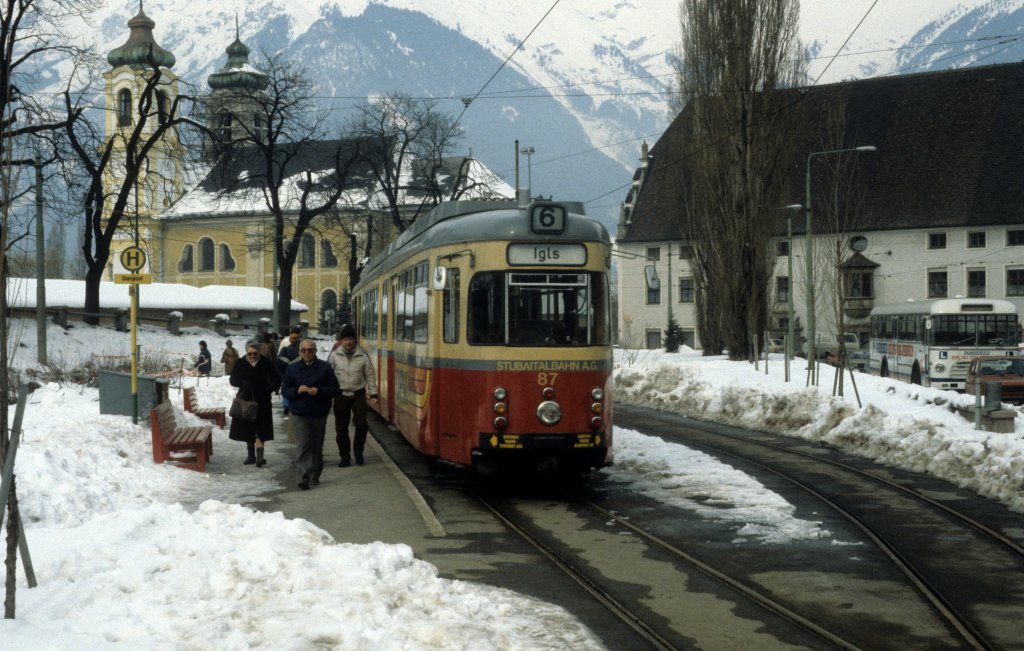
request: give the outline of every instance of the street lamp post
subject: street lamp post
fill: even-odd
[[[792,216],[788,216],[787,221],[787,254],[788,282],[789,286],[787,290],[787,335],[785,356],[786,362],[786,381],[789,382],[789,365],[795,354],[795,335],[794,292],[795,286],[793,274],[793,249],[792,226]],[[804,207],[800,204],[792,204],[784,207],[788,210],[799,210]]]
[[[816,355],[815,344],[815,294],[813,274],[813,240],[811,190],[811,164],[813,157],[848,152],[873,152],[877,149],[874,145],[829,150],[810,153],[807,158],[806,173],[806,199],[805,203],[806,217],[806,280],[807,284],[806,299],[807,323],[807,353],[808,372],[811,373]]]
[[[527,156],[528,162],[528,195],[532,196],[532,156],[535,152],[535,148],[531,146],[525,146],[519,152]]]

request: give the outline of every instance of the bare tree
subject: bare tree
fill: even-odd
[[[140,205],[157,195],[176,196],[181,190],[175,186],[180,180],[174,172],[165,170],[161,161],[179,161],[185,159],[187,147],[181,144],[189,138],[182,132],[186,126],[202,131],[204,127],[188,115],[196,100],[193,96],[177,94],[168,99],[162,87],[166,82],[164,73],[150,50],[147,67],[136,99],[132,123],[121,126],[109,137],[84,117],[83,94],[72,90],[71,81],[63,93],[67,117],[65,135],[75,157],[74,166],[79,175],[76,186],[81,192],[83,245],[82,252],[86,264],[84,306],[86,323],[98,324],[100,307],[99,290],[110,256],[111,245],[115,237],[137,234]]]
[[[768,211],[777,206],[788,159],[779,89],[796,84],[800,71],[797,40],[798,0],[683,0],[681,7],[682,44],[677,80],[685,103],[684,118],[689,120],[690,150],[682,177],[688,201],[684,208],[684,230],[694,247],[693,269],[697,294],[698,321],[705,354],[716,354],[719,341],[729,348],[730,359],[747,358],[752,336],[763,334],[768,317],[768,287],[774,264],[770,243],[774,227]]]
[[[0,160],[3,164],[0,186],[0,306],[0,399],[3,403],[0,413],[0,459],[6,459],[9,445],[7,400],[12,393],[12,387],[8,353],[9,313],[7,302],[8,264],[12,204],[24,188],[18,184],[13,164],[17,157],[14,152],[26,136],[43,134],[62,128],[64,118],[54,118],[41,109],[31,92],[36,66],[48,57],[62,53],[75,57],[78,51],[64,40],[60,27],[63,19],[75,15],[85,15],[97,5],[96,0],[3,0],[0,4]],[[10,619],[15,617],[16,566],[20,531],[20,519],[15,480],[11,478],[6,517],[7,531],[4,617]],[[33,113],[36,119],[27,119]]]
[[[843,335],[848,330],[846,297],[859,292],[861,288],[853,288],[848,281],[859,280],[854,273],[848,274],[845,269],[851,255],[850,241],[862,220],[867,197],[867,187],[860,172],[865,168],[861,156],[849,155],[823,156],[819,162],[820,176],[812,186],[815,191],[811,201],[819,216],[818,220],[822,227],[822,246],[817,247],[812,265],[815,278],[823,290],[815,293],[816,298],[825,302],[825,315],[837,337],[837,361],[847,360],[846,344]],[[829,107],[823,121],[825,131],[820,147],[822,151],[832,151],[857,147],[857,143],[850,143],[847,128],[846,105],[837,102]],[[841,372],[837,379],[837,393],[844,396],[844,381]]]
[[[324,140],[329,129],[325,116],[315,105],[315,90],[306,71],[281,55],[263,53],[257,68],[267,82],[238,88],[218,96],[212,109],[219,124],[231,125],[230,138],[227,132],[218,133],[222,170],[228,173],[239,167],[248,167],[255,175],[249,179],[258,189],[259,196],[272,221],[271,237],[253,244],[260,249],[270,248],[279,272],[275,327],[280,331],[287,330],[293,293],[294,271],[304,236],[320,222],[337,213],[352,170],[361,156],[363,143],[353,140]]]
[[[470,158],[466,157],[456,158],[454,165],[447,159],[460,142],[463,132],[452,116],[436,109],[436,102],[412,98],[400,92],[393,92],[368,102],[358,108],[355,116],[346,127],[346,133],[369,144],[360,157],[373,174],[394,228],[401,233],[420,216],[442,201],[457,199],[480,183],[469,175]]]

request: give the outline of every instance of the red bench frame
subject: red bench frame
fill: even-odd
[[[206,463],[213,454],[212,443],[212,426],[207,425],[187,427],[179,427],[175,420],[174,411],[169,402],[164,401],[150,411],[150,420],[154,463],[161,463],[172,461],[181,466],[205,472]],[[188,455],[171,457],[171,452],[192,452]]]
[[[226,427],[226,410],[223,408],[203,408],[199,406],[196,387],[186,387],[183,391],[184,410],[204,419],[214,421],[218,427]]]

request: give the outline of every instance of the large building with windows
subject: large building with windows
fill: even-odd
[[[869,312],[875,305],[958,296],[1007,299],[1024,312],[1024,122],[1019,117],[1024,101],[1024,62],[847,82],[792,90],[790,139],[794,147],[780,205],[771,211],[776,237],[767,244],[777,256],[771,287],[769,337],[784,337],[792,319],[795,337],[802,337],[807,323],[808,267],[814,282],[816,333],[835,333],[840,309],[846,330],[867,341]],[[617,234],[619,333],[621,345],[654,348],[661,346],[670,311],[684,331],[687,345],[701,348],[694,310],[716,308],[699,305],[690,263],[697,243],[685,239],[686,195],[676,176],[692,145],[681,115],[649,152],[645,144],[640,163],[622,209]],[[860,196],[841,222],[829,220],[821,204],[828,199],[830,159],[847,156],[847,169],[855,169]],[[843,139],[837,143],[828,116],[845,115]],[[808,246],[807,191],[811,191],[812,247]],[[808,247],[815,256],[807,265]]]
[[[260,113],[237,103],[267,87],[268,78],[248,64],[249,50],[237,36],[227,48],[227,63],[207,79],[211,91],[204,99],[206,126],[216,137],[203,143],[204,152],[185,152],[172,134],[149,156],[149,174],[139,179],[137,219],[113,242],[108,277],[123,273],[117,252],[135,243],[136,233],[148,256],[145,272],[151,273],[155,282],[274,288],[278,276],[271,236],[275,224],[261,181],[266,160],[245,139],[260,138],[268,125],[261,122]],[[304,318],[321,331],[333,332],[341,299],[349,286],[349,258],[360,260],[370,251],[381,251],[397,234],[390,215],[379,200],[380,188],[370,170],[354,163],[345,179],[345,191],[335,209],[317,217],[299,240],[292,285],[293,299],[311,308]],[[157,44],[153,32],[155,23],[141,11],[127,23],[131,31],[126,43],[107,55],[111,68],[105,75],[106,133],[118,145],[121,132],[135,122],[139,97],[153,62],[160,66],[162,79],[156,109],[161,112],[177,96],[179,80],[170,69],[176,58]],[[286,180],[281,198],[286,217],[285,242],[292,240],[288,224],[295,222],[301,193],[329,192],[339,160],[348,160],[354,147],[366,145],[355,140],[321,140],[280,147],[280,172]],[[439,178],[470,187],[463,198],[505,198],[513,195],[512,189],[478,161],[469,157],[454,157],[431,163],[432,182]],[[407,180],[401,200],[415,210],[423,205],[427,191],[423,161],[408,160],[400,175]],[[187,155],[201,161],[190,182],[182,164]],[[240,116],[252,115],[252,121],[240,122]]]

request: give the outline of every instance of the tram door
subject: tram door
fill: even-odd
[[[466,345],[461,329],[463,323],[461,289],[463,273],[459,266],[454,265],[444,269],[443,280],[438,275],[433,286],[435,298],[431,323],[435,334],[430,338],[435,348],[433,355],[435,360],[446,360],[458,357],[460,345]],[[435,364],[431,390],[431,420],[439,441],[439,456],[446,459],[463,459],[461,448],[464,444],[458,435],[461,429],[459,421],[467,416],[466,410],[456,410],[445,413],[442,406],[460,404],[465,398],[465,394],[460,395],[459,389],[466,389],[466,384],[455,379],[456,371],[451,364]]]

